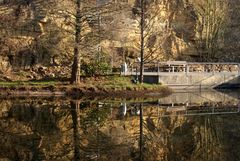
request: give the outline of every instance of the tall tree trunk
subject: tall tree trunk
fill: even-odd
[[[140,54],[140,82],[142,85],[144,77],[143,75],[144,69],[144,26],[145,28],[144,24],[145,26],[144,19],[145,19],[144,14],[144,1],[146,0],[141,0],[141,15],[140,30],[141,40],[140,45],[141,43]]]
[[[75,33],[75,39],[74,54],[74,58],[72,67],[71,80],[71,84],[80,84],[80,78],[81,62],[80,57],[81,57],[80,53],[80,49],[79,45],[80,45],[81,38],[80,33],[81,35],[81,0],[77,0],[76,3],[76,16]]]

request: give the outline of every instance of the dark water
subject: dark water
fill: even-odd
[[[128,161],[135,160],[160,161],[240,161],[240,135],[239,92],[225,92],[223,93],[210,91],[202,92],[182,92],[174,93],[170,96],[163,98],[142,100],[144,99],[107,100],[89,100],[85,99],[77,100],[73,100],[62,98],[24,98],[0,99],[0,161],[22,161],[35,160],[66,161],[71,160],[92,161]]]

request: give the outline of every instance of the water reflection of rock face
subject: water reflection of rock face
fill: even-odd
[[[239,156],[240,146],[240,123],[239,114],[215,115],[178,116],[176,115],[165,117],[166,112],[169,113],[166,108],[155,104],[158,100],[151,103],[144,103],[142,109],[142,119],[140,119],[141,111],[139,107],[139,103],[111,103],[99,103],[91,101],[71,101],[73,102],[54,100],[56,101],[10,100],[1,100],[0,107],[0,160],[60,160],[106,160],[110,161],[133,160],[138,160],[142,154],[143,160],[152,161],[158,160],[169,161],[190,161],[194,160],[198,161],[207,160],[221,161],[230,160],[240,160]],[[142,128],[142,140],[140,144],[140,124]],[[230,106],[236,106],[234,102]],[[142,153],[140,153],[140,147],[142,147]],[[176,113],[173,109],[171,113]]]
[[[44,159],[44,155],[39,148],[41,146],[42,142],[44,136],[50,136],[54,133],[57,133],[58,130],[55,124],[54,117],[51,113],[49,108],[40,108],[35,107],[33,103],[24,103],[20,104],[12,102],[6,101],[2,101],[1,108],[4,109],[1,115],[0,124],[1,133],[0,131],[1,143],[0,153],[3,158],[8,158],[12,160],[33,160]]]

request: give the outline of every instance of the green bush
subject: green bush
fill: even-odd
[[[96,70],[98,75],[103,75],[107,74],[111,71],[111,67],[110,67],[109,63],[105,62],[100,62],[97,64],[97,68],[99,69]]]
[[[105,75],[109,73],[111,71],[111,67],[109,63],[108,62],[104,60],[99,60],[101,61],[97,61],[86,63],[87,62],[82,62],[82,68],[81,68],[84,75],[89,76],[101,75]]]
[[[81,69],[84,75],[89,76],[93,76],[95,72],[96,69],[95,68],[93,64],[94,63],[89,63],[83,62],[81,66]]]

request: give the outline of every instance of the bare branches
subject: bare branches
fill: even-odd
[[[219,40],[223,39],[221,36],[224,30],[225,29],[224,24],[226,21],[226,19],[228,11],[228,2],[224,0],[224,2],[223,3],[219,1],[215,0],[207,0],[207,1],[200,3],[202,4],[198,3],[196,4],[196,8],[198,16],[199,21],[198,30],[200,32],[199,39],[197,44],[197,48],[201,56],[203,62],[204,61],[216,61],[215,58],[220,46],[219,44]]]

